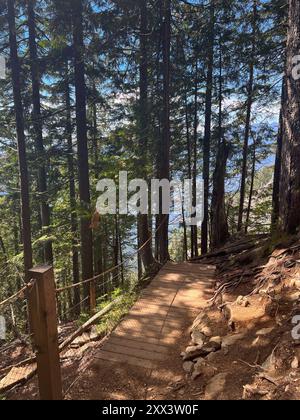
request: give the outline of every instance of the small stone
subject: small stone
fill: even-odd
[[[206,313],[201,313],[196,319],[192,327],[192,338],[196,331],[197,331],[202,334],[202,340],[204,335],[204,342],[206,337],[211,337],[212,335],[212,325],[211,321],[209,317]]]
[[[218,351],[221,349],[221,342],[210,341],[209,343],[203,346],[202,350],[208,354],[217,352]]]
[[[219,336],[215,336],[217,337],[212,337],[209,341],[209,342],[213,342],[216,343],[221,346],[222,342],[222,338]]]
[[[291,365],[292,369],[296,370],[297,369],[299,368],[299,361],[297,357],[295,357],[292,362]]]
[[[249,300],[245,297],[243,296],[239,296],[236,301],[236,304],[243,307],[248,307],[250,304]]]
[[[223,338],[222,343],[222,348],[229,347],[235,344],[239,341],[243,339],[244,338],[244,334],[242,333],[240,334],[229,335]]]
[[[197,350],[198,346],[188,346],[186,349],[185,353],[188,354],[193,352]],[[202,346],[198,347],[201,348],[201,347]]]
[[[272,327],[270,328],[265,328],[260,330],[256,332],[256,336],[265,336],[271,334],[274,330],[274,328]]]
[[[192,341],[194,345],[203,345],[207,338],[206,337],[202,332],[197,329],[195,329],[191,334]]]
[[[183,363],[183,369],[185,372],[189,374],[192,373],[192,372],[194,368],[194,363],[192,362],[187,362]]]
[[[186,350],[185,355],[183,358],[184,361],[191,361],[198,357],[202,357],[203,355],[203,353],[202,346],[189,346]]]
[[[295,293],[289,296],[289,300],[292,302],[298,302],[300,299],[300,293],[298,292]]]
[[[183,360],[186,361],[191,361],[196,359],[197,358],[201,357],[205,357],[211,353],[215,353],[221,349],[221,345],[217,343],[213,342],[211,342],[203,346],[192,346],[187,348],[186,351],[186,355]]]

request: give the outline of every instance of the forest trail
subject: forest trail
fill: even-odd
[[[204,264],[195,265],[187,263],[167,263],[144,291],[130,312],[109,337],[104,340],[96,354],[92,363],[81,379],[72,389],[68,398],[89,399],[152,399],[185,397],[180,393],[185,376],[180,357],[180,348],[184,348],[189,341],[189,329],[194,318],[207,303],[211,296],[213,291],[215,266]]]

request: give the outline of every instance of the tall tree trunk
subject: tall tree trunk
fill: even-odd
[[[201,250],[202,254],[206,254],[208,251],[208,233],[209,211],[209,191],[210,169],[210,157],[211,135],[212,107],[213,76],[214,60],[214,51],[215,29],[215,9],[214,0],[211,0],[210,5],[210,26],[209,39],[208,56],[207,71],[206,90],[205,113],[205,128],[203,150],[203,168],[204,190],[204,211],[201,238]]]
[[[20,251],[19,248],[20,241],[19,234],[18,220],[19,214],[19,210],[16,210],[15,205],[13,209],[12,210],[13,215],[14,213],[13,230],[13,237],[14,249],[15,255],[18,255]]]
[[[125,282],[125,269],[124,264],[123,249],[122,236],[120,226],[120,216],[119,218],[119,226],[118,233],[119,239],[118,237],[119,249],[120,267],[121,284],[124,288]]]
[[[182,211],[183,227],[183,231],[184,235],[183,240],[183,250],[184,260],[187,261],[188,259],[188,242],[187,229],[185,213],[184,205],[182,205]]]
[[[31,231],[30,210],[29,181],[26,148],[26,141],[24,131],[24,120],[23,107],[21,93],[21,86],[20,75],[21,71],[18,52],[16,36],[15,13],[15,9],[14,0],[8,0],[7,3],[8,13],[9,35],[10,57],[11,63],[14,104],[15,111],[18,149],[19,168],[20,172],[21,205],[22,236],[24,251],[24,264],[26,281],[30,281],[29,271],[32,267],[33,263],[32,254]]]
[[[219,50],[220,48],[219,55],[219,99],[218,97],[219,105],[218,126],[218,148],[219,148],[223,140],[223,73],[222,52],[222,40],[220,37],[219,44]]]
[[[89,169],[88,151],[87,142],[87,127],[86,104],[86,91],[85,76],[84,53],[83,20],[83,5],[82,0],[73,0],[72,4],[73,8],[73,41],[75,72],[76,113],[77,137],[78,164],[79,190],[80,199],[82,210],[80,231],[81,235],[81,255],[82,279],[85,280],[93,277],[93,250],[92,231],[90,228],[90,192]],[[90,297],[90,307],[93,311],[95,307],[95,285],[92,281],[89,286],[85,286],[85,295]]]
[[[249,80],[247,88],[246,118],[245,125],[245,132],[243,150],[242,173],[240,192],[240,199],[238,221],[238,232],[240,232],[243,228],[244,209],[245,201],[246,187],[248,164],[248,156],[249,142],[251,127],[251,119],[253,102],[254,84],[255,60],[256,55],[257,21],[257,0],[253,0],[253,5],[252,30],[252,51],[250,60],[249,73]]]
[[[249,195],[249,199],[248,203],[246,220],[245,227],[245,232],[247,235],[250,222],[250,218],[252,203],[254,188],[255,175],[256,163],[256,140],[254,136],[254,140],[253,149],[254,147],[253,154],[252,169],[251,174],[251,178]]]
[[[139,142],[140,148],[140,169],[144,170],[147,163],[147,153],[149,129],[148,104],[148,29],[148,21],[147,0],[141,0],[140,9],[140,14],[141,18],[140,27],[140,93],[139,120],[139,134],[140,138]],[[148,222],[148,215],[140,214],[138,218],[139,227],[138,232],[140,245],[147,244],[141,252],[141,256],[144,267],[146,271],[153,265],[154,259],[152,250],[151,235]]]
[[[70,88],[69,81],[69,74],[68,63],[66,66],[66,89],[65,94],[66,116],[66,132],[68,156],[67,162],[68,162],[69,191],[70,201],[71,218],[72,248],[72,262],[73,284],[77,284],[80,280],[78,247],[78,224],[76,206],[76,198],[75,175],[75,169],[73,153],[72,127],[71,110]],[[80,290],[78,287],[74,289],[74,299],[73,304],[75,308],[74,311],[74,316],[79,315],[81,311],[80,304]]]
[[[274,175],[273,190],[272,205],[273,205],[271,229],[272,233],[276,232],[278,228],[279,217],[280,207],[280,185],[281,175],[282,159],[283,137],[283,109],[286,99],[285,95],[286,93],[286,75],[283,79],[282,90],[281,107],[279,121],[279,127],[277,139],[277,149],[276,154]]]
[[[219,104],[218,127],[218,142],[215,171],[213,178],[213,187],[211,211],[211,249],[213,250],[218,248],[225,244],[230,237],[228,225],[228,220],[225,201],[225,181],[227,161],[229,156],[229,146],[224,139],[223,132],[223,74],[222,51],[221,39],[220,38],[219,65],[219,96],[218,100]]]
[[[103,246],[103,272],[106,272],[108,268],[108,250],[107,246]],[[108,243],[109,237],[108,233],[107,224],[106,220],[104,218],[104,225],[102,222],[103,228],[103,243],[106,244]],[[103,276],[103,282],[104,286],[103,287],[103,291],[104,293],[108,293],[109,291],[109,284],[110,274],[107,274]]]
[[[192,151],[191,142],[190,129],[190,125],[188,107],[188,98],[187,89],[185,92],[185,111],[186,131],[187,150],[188,162],[188,177],[191,181],[192,179]],[[193,231],[191,228],[191,255],[193,258],[194,254]],[[186,248],[188,251],[188,246],[186,242]]]
[[[161,153],[160,179],[170,179],[170,102],[170,58],[171,36],[171,0],[163,0],[162,42],[163,52],[163,123]],[[160,200],[161,203],[159,223],[160,222],[159,246],[160,260],[164,264],[169,258],[169,252],[168,248],[169,242],[168,230],[169,226],[169,216],[162,214],[162,200]]]
[[[157,125],[156,136],[157,140],[156,147],[156,153],[155,170],[158,179],[160,176],[161,165],[162,131],[162,98],[161,75],[161,49],[163,34],[163,0],[158,0],[157,6],[159,13],[159,28],[157,36],[156,57],[156,99],[157,97],[156,104]],[[161,218],[161,214],[155,215],[155,260],[160,261],[159,251],[160,247],[160,232],[158,229],[160,225]]]
[[[97,114],[97,105],[96,100],[97,94],[97,90],[95,82],[93,84],[93,93],[92,114],[92,134],[93,144],[94,170],[96,178],[100,175],[98,173],[99,169],[99,154],[98,135]]]
[[[229,237],[229,232],[228,227],[226,210],[225,203],[225,185],[226,167],[229,154],[229,146],[224,140],[218,149],[218,152],[216,162],[216,166],[213,178],[212,210],[211,214],[212,216],[212,227],[211,246],[212,250],[219,248],[226,243]]]
[[[5,260],[6,262],[8,258],[6,249],[3,238],[0,234],[0,250],[3,254],[4,258],[5,256]]]
[[[289,19],[287,43],[286,83],[282,113],[283,128],[282,141],[282,163],[279,206],[280,226],[284,233],[293,234],[299,230],[300,224],[300,159],[300,80],[293,76],[293,69],[294,65],[293,60],[295,56],[299,55],[300,47],[300,2],[297,0],[289,0]]]
[[[119,285],[120,277],[120,273],[121,267],[119,267],[120,262],[119,259],[119,252],[120,248],[119,243],[119,218],[117,213],[115,216],[114,242],[113,243],[114,264],[116,268],[114,272],[114,278],[113,283],[114,287],[118,287]]]
[[[43,126],[41,110],[40,85],[40,74],[36,40],[36,21],[34,8],[36,3],[35,0],[27,0],[28,22],[29,38],[30,63],[32,83],[32,94],[33,112],[32,112],[36,154],[37,154],[38,187],[40,206],[40,216],[43,230],[43,234],[50,235],[50,231],[49,231],[51,223],[50,218],[50,209],[47,200],[47,174],[45,162],[45,155],[43,135]],[[44,246],[44,262],[51,264],[53,263],[53,254],[52,243],[48,238]]]
[[[198,58],[196,58],[195,75],[195,81],[194,104],[194,128],[193,151],[193,172],[192,176],[193,180],[193,207],[196,208],[196,198],[197,190],[196,192],[197,184],[197,175],[198,153],[198,125],[199,121],[198,116]],[[191,226],[192,244],[193,253],[192,257],[196,257],[199,255],[198,248],[198,226]],[[196,214],[193,214],[192,217],[196,217]]]
[[[139,282],[142,278],[143,274],[143,265],[141,255],[140,253],[137,254],[138,276],[138,280]],[[141,236],[139,230],[140,232],[139,222],[137,225],[137,248],[140,249],[141,245],[142,245],[140,239]]]

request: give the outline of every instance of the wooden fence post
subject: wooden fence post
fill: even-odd
[[[29,298],[29,306],[31,326],[36,353],[40,400],[62,400],[62,387],[60,363],[58,340],[58,328],[56,304],[56,297],[55,282],[53,268],[49,266],[34,267],[30,272],[31,278],[36,281],[35,285]]]

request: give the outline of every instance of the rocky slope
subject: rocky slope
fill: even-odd
[[[183,368],[190,380],[197,383],[200,391],[200,398],[209,400],[236,399],[291,400],[300,398],[300,245],[299,238],[293,238],[284,243],[272,245],[270,240],[260,238],[253,247],[245,238],[238,243],[228,245],[226,251],[206,257],[205,261],[218,260],[216,291],[214,298],[195,320],[191,328],[191,343],[181,354],[183,361]],[[234,250],[232,254],[228,249]]]

